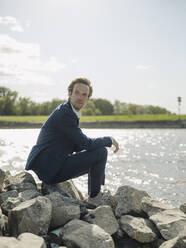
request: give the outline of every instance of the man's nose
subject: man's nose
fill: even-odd
[[[79,94],[78,98],[81,100],[83,99],[83,95]]]

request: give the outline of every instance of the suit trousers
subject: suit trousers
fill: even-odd
[[[68,156],[68,157],[63,165],[61,170],[52,181],[51,183],[58,183],[74,178],[78,177],[85,174],[88,174],[88,193],[90,197],[94,197],[99,193],[101,189],[101,185],[104,185],[105,175],[105,169],[107,158],[107,150],[105,147],[101,147],[94,150],[78,152]]]

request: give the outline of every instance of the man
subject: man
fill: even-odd
[[[32,149],[29,155],[26,166],[26,170],[33,170],[43,182],[50,184],[57,183],[89,173],[88,174],[88,193],[89,195],[88,202],[98,206],[101,199],[101,187],[104,183],[105,173],[105,169],[107,158],[107,150],[105,147],[115,146],[115,152],[119,151],[119,146],[116,140],[110,137],[102,137],[93,139],[89,138],[83,133],[79,127],[80,110],[85,106],[92,94],[92,87],[90,81],[84,78],[77,78],[71,82],[68,88],[69,101],[58,106],[52,113],[42,127],[36,144]]]

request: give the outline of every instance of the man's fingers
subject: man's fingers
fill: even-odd
[[[119,150],[119,146],[116,146],[116,150],[115,148],[114,152],[115,153]]]
[[[114,153],[115,153],[119,150],[119,146],[117,142],[116,141],[114,145],[115,147]]]
[[[117,141],[113,138],[112,139],[112,145],[116,146],[115,147],[114,153],[116,153],[119,149],[119,145]]]

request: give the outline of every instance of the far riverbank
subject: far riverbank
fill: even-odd
[[[179,119],[177,120],[164,120],[134,121],[96,121],[84,122],[80,122],[80,127],[83,128],[118,128],[167,128],[186,128],[186,120],[183,120]],[[0,128],[39,128],[43,125],[41,124],[43,123],[29,122],[30,121],[24,122],[4,121],[0,120]]]

